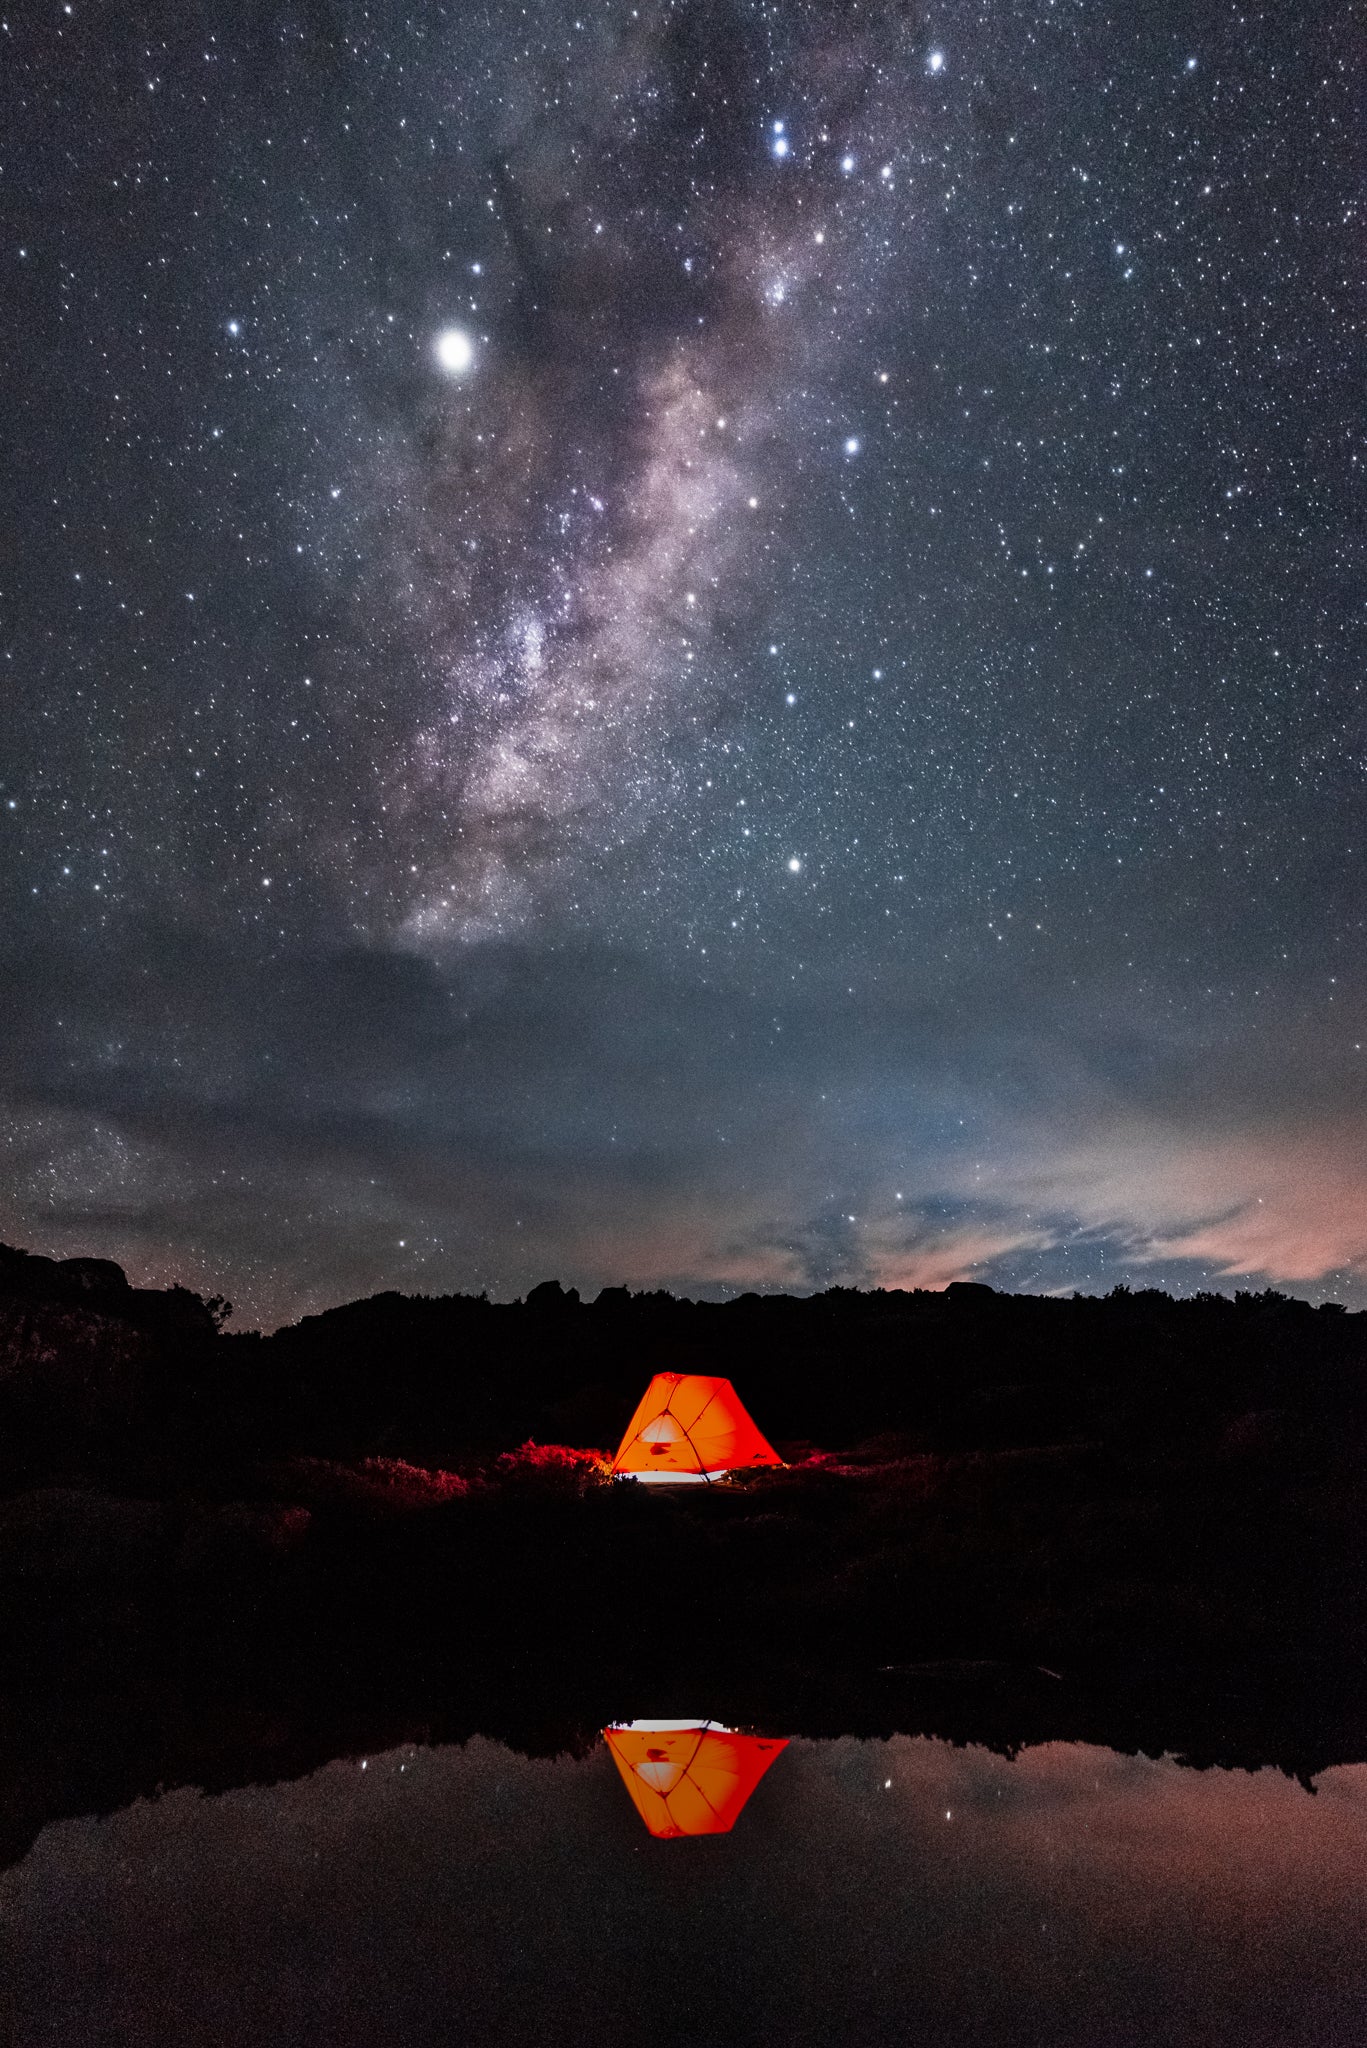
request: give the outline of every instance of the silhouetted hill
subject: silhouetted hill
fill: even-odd
[[[941,1294],[831,1292],[705,1304],[611,1289],[589,1305],[549,1283],[518,1304],[380,1294],[260,1337],[221,1334],[224,1303],[128,1286],[115,1266],[0,1253],[0,1722],[14,1731],[0,1841],[25,1839],[39,1819],[187,1774],[215,1782],[308,1766],[333,1745],[475,1729],[551,1746],[615,1714],[688,1705],[780,1731],[935,1730],[1010,1743],[1054,1733],[1303,1770],[1367,1755],[1367,1318],[1266,1293],[1176,1301],[1152,1291],[1059,1301],[956,1286]],[[653,1371],[670,1368],[727,1374],[789,1465],[724,1487],[656,1492],[606,1481],[606,1459]]]
[[[295,1454],[351,1459],[380,1455],[445,1467],[531,1440],[612,1448],[651,1372],[698,1370],[732,1377],[765,1433],[780,1445],[841,1449],[883,1435],[925,1450],[958,1451],[1086,1441],[1212,1451],[1225,1442],[1285,1450],[1361,1429],[1367,1416],[1367,1317],[1269,1292],[1174,1299],[1155,1290],[1066,1299],[1005,1295],[972,1283],[937,1293],[834,1290],[808,1298],[747,1295],[721,1305],[609,1288],[588,1306],[550,1281],[509,1306],[478,1297],[380,1295],[309,1317],[268,1337],[218,1334],[225,1306],[182,1290],[135,1290],[109,1261],[52,1261],[0,1247],[0,1421],[13,1473],[70,1472],[126,1456],[149,1470],[163,1456],[181,1468]]]
[[[59,1260],[0,1244],[0,1302],[76,1306],[145,1329],[182,1336],[212,1337],[217,1332],[226,1305],[216,1299],[209,1302],[179,1285],[165,1290],[132,1288],[122,1268],[111,1260],[81,1257]]]
[[[1367,1318],[1270,1293],[1176,1300],[1155,1291],[1066,1300],[998,1294],[980,1285],[951,1286],[945,1293],[833,1290],[808,1298],[748,1295],[722,1305],[612,1289],[588,1306],[550,1284],[508,1307],[475,1298],[383,1295],[306,1319],[265,1339],[237,1339],[254,1406],[278,1443],[348,1456],[375,1451],[437,1463],[527,1440],[613,1446],[650,1372],[699,1370],[731,1377],[771,1440],[841,1448],[878,1434],[896,1434],[929,1449],[993,1448],[1098,1438],[1213,1442],[1228,1428],[1270,1439],[1335,1426],[1362,1414],[1367,1385]]]
[[[0,1245],[0,1488],[48,1473],[119,1470],[145,1456],[150,1446],[172,1447],[183,1428],[187,1394],[199,1377],[190,1362],[204,1359],[215,1346],[222,1308],[179,1286],[166,1290],[134,1289],[116,1263],[99,1259],[53,1260]]]

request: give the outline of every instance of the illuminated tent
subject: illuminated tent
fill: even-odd
[[[781,1460],[754,1424],[727,1378],[664,1373],[655,1375],[628,1426],[612,1467],[612,1473],[645,1481],[709,1481],[737,1469],[781,1466]]]
[[[615,1763],[651,1835],[663,1839],[729,1832],[763,1775],[786,1744],[786,1739],[739,1734],[708,1721],[665,1720],[616,1724],[602,1731]]]

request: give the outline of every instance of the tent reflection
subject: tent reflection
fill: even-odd
[[[626,1786],[651,1835],[663,1839],[729,1832],[764,1774],[788,1740],[740,1733],[706,1720],[656,1720],[613,1724],[602,1733]]]

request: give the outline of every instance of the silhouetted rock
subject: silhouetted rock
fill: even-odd
[[[558,1280],[553,1279],[542,1282],[530,1290],[526,1298],[526,1307],[535,1312],[557,1311],[581,1305],[578,1289],[572,1288],[566,1290]]]
[[[121,1294],[129,1291],[129,1283],[123,1269],[113,1261],[85,1257],[68,1259],[58,1262],[58,1273],[70,1279],[77,1290],[88,1294]]]
[[[72,1258],[61,1261],[0,1244],[0,1293],[31,1299],[67,1300],[82,1295],[126,1295],[130,1290],[126,1275],[115,1262],[97,1258]]]

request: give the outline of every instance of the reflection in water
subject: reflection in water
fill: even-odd
[[[793,1741],[752,1795],[741,1825],[697,1854],[657,1849],[624,1799],[604,1744],[582,1758],[530,1759],[488,1740],[339,1761],[300,1781],[208,1796],[180,1790],[106,1818],[51,1824],[23,1862],[0,1876],[0,1979],[9,1973],[15,2048],[46,2042],[119,2048],[440,2048],[532,2043],[568,2048],[726,2044],[726,2048],[910,2048],[1307,2048],[1362,2048],[1367,2031],[1367,1766],[1325,1771],[1313,1796],[1276,1772],[1199,1771],[1080,1745],[1048,1744],[1015,1757],[925,1739]]]
[[[729,1833],[758,1783],[785,1745],[787,1740],[737,1733],[710,1721],[668,1720],[617,1723],[603,1731],[608,1748],[651,1835],[661,1839]]]

